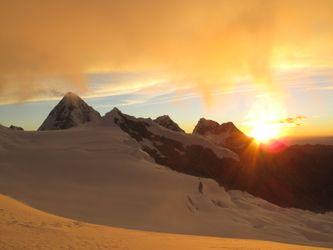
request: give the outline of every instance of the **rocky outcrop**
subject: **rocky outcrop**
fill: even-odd
[[[9,129],[21,131],[23,131],[25,130],[21,127],[16,126],[12,125],[9,127]]]
[[[185,131],[179,127],[177,123],[175,123],[168,115],[165,115],[157,117],[154,121],[160,125],[166,128],[174,131],[179,132],[185,133]]]

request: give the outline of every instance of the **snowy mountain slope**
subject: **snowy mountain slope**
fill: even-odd
[[[76,126],[81,125],[87,122],[95,121],[101,118],[100,114],[86,103],[78,96],[72,92],[68,92],[58,104],[54,108],[50,113],[46,119],[42,124],[38,130],[42,131],[43,130],[50,130],[67,129]]]
[[[188,135],[182,133],[178,133],[169,129],[164,128],[149,118],[138,118],[124,114],[123,114],[119,109],[115,108],[108,113],[106,113],[102,120],[107,123],[109,122],[117,124],[120,128],[126,132],[139,142],[145,139],[149,139],[154,145],[158,150],[158,144],[165,144],[166,142],[162,140],[169,140],[174,144],[180,143],[182,147],[177,147],[178,150],[186,150],[186,146],[187,147],[195,145],[212,150],[215,155],[219,158],[231,158],[238,161],[238,156],[233,152],[225,148],[221,147],[217,147],[209,141],[196,136]]]
[[[162,115],[164,116],[160,116],[153,120],[155,121],[155,122],[164,127],[174,131],[179,132],[185,133],[185,131],[179,127],[179,125],[172,120],[168,115]]]
[[[316,214],[308,211],[281,208],[241,191],[226,191],[211,179],[202,179],[173,171],[154,163],[151,157],[141,149],[141,145],[111,121],[106,119],[68,130],[33,132],[13,131],[1,128],[1,135],[5,135],[6,141],[0,140],[0,192],[25,202],[34,207],[55,214],[82,221],[100,224],[145,230],[229,237],[260,239],[319,246],[333,246],[333,213]],[[163,133],[168,133],[180,134],[163,128]],[[147,131],[161,130],[153,125]],[[198,189],[200,181],[203,187],[202,192]]]
[[[172,249],[191,249],[195,250],[212,248],[245,249],[272,250],[288,249],[289,250],[313,250],[318,248],[303,246],[305,245],[290,245],[266,241],[205,237],[185,235],[167,234],[139,231],[108,227],[90,224],[85,223],[51,215],[35,209],[0,194],[0,248],[3,249],[107,249],[131,249],[140,250],[163,249],[167,250]]]
[[[152,120],[143,118],[137,118],[121,113],[118,109],[114,108],[111,112],[107,113],[102,119],[105,124],[110,123],[118,125],[123,131],[127,133],[139,143],[144,151],[146,152],[158,163],[180,172],[202,177],[214,177],[222,175],[226,175],[230,168],[237,168],[238,159],[238,155],[226,148],[214,144],[202,137],[194,135],[176,132],[161,126]]]

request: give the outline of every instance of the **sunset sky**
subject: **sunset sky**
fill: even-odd
[[[325,136],[333,134],[333,0],[301,1],[259,1],[253,0],[213,1],[108,1],[34,0],[28,1],[5,0],[0,2],[0,124],[6,125],[15,124],[28,129],[37,129],[53,107],[67,91],[72,91],[78,94],[103,115],[115,106],[125,113],[154,118],[167,113],[187,131],[191,131],[201,116],[221,122],[232,121],[241,129],[249,134],[261,119],[272,126],[279,126],[282,135],[309,136]]]

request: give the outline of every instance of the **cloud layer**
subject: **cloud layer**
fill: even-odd
[[[51,94],[71,89],[80,92],[88,91],[86,73],[117,71],[128,71],[133,72],[151,70],[162,72],[161,76],[179,85],[185,81],[189,82],[205,96],[210,97],[212,91],[231,86],[246,77],[266,88],[275,88],[271,70],[276,67],[307,66],[331,66],[329,60],[333,52],[333,1],[328,0],[280,1],[245,0],[223,1],[171,1],[109,1],[103,0],[93,1],[57,0],[59,1],[36,0],[26,1],[12,0],[0,2],[0,101],[12,99],[29,99],[41,93]]]

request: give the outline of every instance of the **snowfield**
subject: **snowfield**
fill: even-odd
[[[148,154],[141,150],[139,143],[111,122],[95,121],[82,126],[66,130],[27,132],[10,130],[0,126],[0,193],[7,195],[45,212],[83,222],[131,229],[175,233],[275,241],[300,244],[300,247],[282,245],[287,249],[305,249],[302,245],[333,247],[333,213],[318,214],[303,210],[282,208],[240,191],[226,191],[213,180],[194,177],[176,172],[155,163]],[[155,249],[164,240],[164,249],[176,248],[173,244],[183,249],[190,244],[191,249],[224,246],[234,243],[237,249],[256,248],[257,241],[243,241],[201,237],[168,235],[153,233],[133,231],[96,226],[79,222],[83,229],[69,220],[45,214],[37,220],[40,212],[1,196],[0,212],[3,217],[0,227],[0,243],[9,249],[15,242],[15,232],[21,234],[22,244],[35,234],[41,236],[52,235],[60,248],[72,236],[76,239],[83,239],[78,244],[90,243],[96,241],[100,242],[101,247],[109,248],[113,244],[114,248],[132,248],[136,245],[135,249]],[[281,245],[261,242],[261,249],[281,249]],[[23,218],[13,219],[17,215],[10,217],[10,213],[18,210],[24,214]],[[21,219],[31,222],[32,226],[21,223]],[[199,192],[199,182],[203,183],[203,192]],[[56,221],[49,227],[49,220],[59,221],[60,227]],[[118,240],[113,241],[108,235],[112,235]]]
[[[277,250],[283,249],[290,250],[310,250],[319,248],[310,247],[255,240],[245,240],[184,235],[168,234],[157,233],[123,229],[94,225],[59,217],[42,212],[27,206],[0,194],[0,249],[7,249],[129,249],[144,250],[159,249],[163,250],[174,249],[191,249],[195,250],[213,248],[242,250],[240,249]]]

